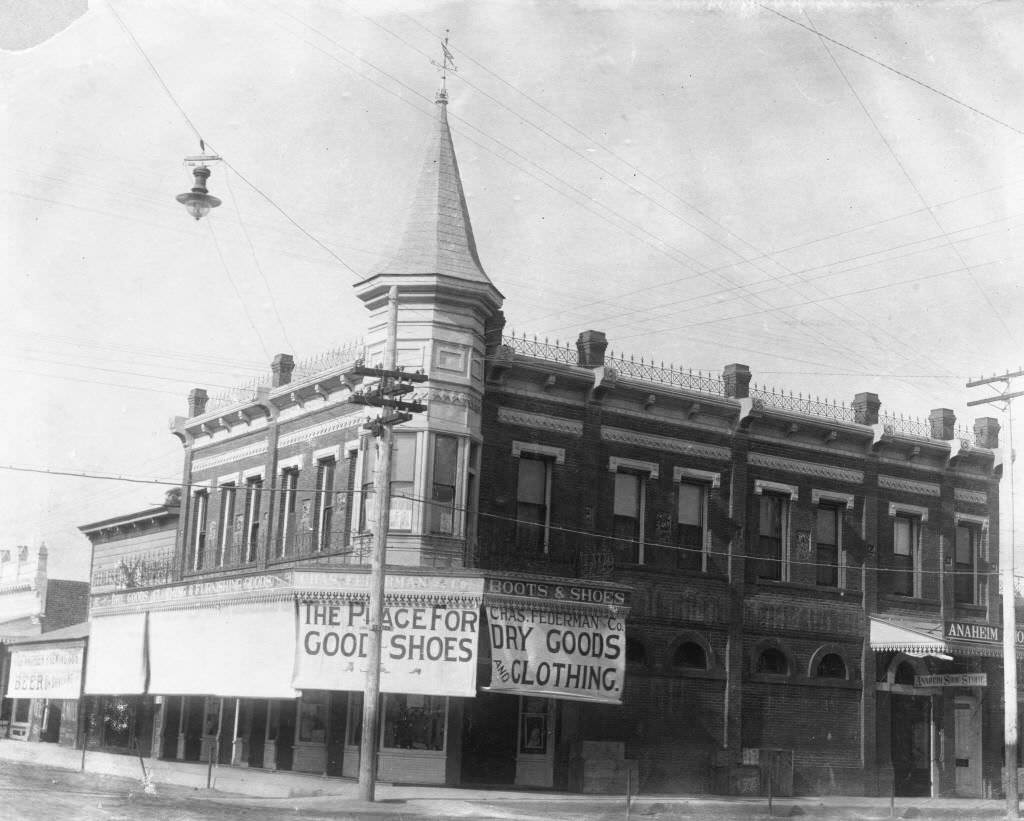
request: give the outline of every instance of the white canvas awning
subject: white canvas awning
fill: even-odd
[[[164,695],[205,695],[225,697],[269,698],[294,698],[299,694],[292,685],[296,643],[296,624],[294,599],[178,610],[158,610],[150,613],[149,629],[150,693]]]
[[[90,694],[130,695],[141,694],[146,691],[147,666],[146,649],[146,613],[133,613],[118,615],[93,617],[90,622],[89,642],[86,663],[85,693]]]
[[[870,643],[873,650],[880,651],[901,652],[910,655],[950,655],[950,647],[943,637],[942,625],[938,622],[893,620],[872,617],[870,625]]]

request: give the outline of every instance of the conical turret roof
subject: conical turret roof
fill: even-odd
[[[412,275],[437,274],[493,286],[480,263],[447,117],[447,94],[442,90],[436,97],[437,115],[403,236],[397,251],[377,272],[382,275]]]

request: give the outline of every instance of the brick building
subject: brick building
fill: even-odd
[[[66,686],[48,694],[44,689],[30,694],[11,679],[12,667],[17,672],[13,656],[15,652],[20,653],[19,661],[27,659],[30,651],[37,648],[30,643],[38,640],[48,644],[53,636],[56,647],[61,648],[60,639],[68,637],[70,645],[78,645],[78,676],[81,672],[81,628],[87,617],[89,587],[88,582],[50,578],[48,572],[48,552],[44,544],[34,549],[28,546],[0,549],[0,697],[0,737],[34,741],[67,739],[67,725],[74,727],[78,689],[74,687],[74,696],[69,699]]]
[[[390,339],[396,339],[398,364],[428,377],[418,393],[427,409],[396,430],[390,496],[379,774],[384,780],[618,789],[720,791],[786,791],[978,795],[999,785],[1000,679],[990,626],[997,622],[998,425],[984,418],[966,435],[943,408],[919,428],[881,414],[877,395],[858,392],[849,407],[751,389],[749,368],[729,363],[718,378],[609,357],[604,333],[583,330],[573,350],[505,335],[500,295],[479,262],[441,93],[416,197],[396,254],[355,289],[370,313],[366,341],[301,366],[279,354],[267,385],[221,400],[193,389],[187,414],[172,425],[184,448],[182,504],[169,580],[93,593],[87,693],[130,695],[152,712],[149,750],[155,756],[351,776],[358,770],[375,442],[359,402]]]

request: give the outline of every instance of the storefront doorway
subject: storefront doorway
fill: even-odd
[[[972,696],[956,696],[954,703],[955,786],[956,795],[962,797],[981,797],[983,793],[982,786],[982,727],[980,699]]]
[[[461,779],[463,784],[513,785],[516,782],[516,749],[520,699],[516,696],[481,692],[475,698],[466,700],[463,717],[463,743]]]
[[[894,695],[892,697],[892,758],[895,794],[899,796],[927,796],[931,794],[931,696]]]

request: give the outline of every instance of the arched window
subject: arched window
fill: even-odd
[[[836,653],[828,653],[823,656],[818,664],[816,672],[818,677],[844,679],[848,676],[845,663],[840,655]]]
[[[695,669],[706,670],[708,666],[707,659],[707,654],[704,648],[699,643],[692,641],[684,641],[675,650],[672,659],[672,667],[679,669]]]
[[[914,685],[914,681],[916,672],[914,667],[910,662],[904,661],[899,664],[895,672],[894,679],[894,683],[899,684]]]
[[[785,675],[789,675],[789,663],[787,657],[782,651],[776,648],[766,648],[761,653],[757,661],[756,672],[766,674]]]
[[[646,648],[642,642],[633,638],[627,638],[626,643],[626,662],[630,665],[634,665],[645,666],[647,662],[646,653]]]

